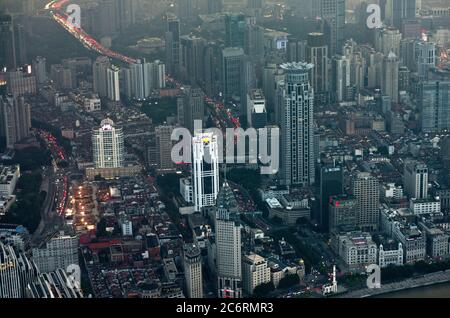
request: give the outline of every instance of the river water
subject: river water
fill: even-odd
[[[443,283],[439,284],[430,286],[421,287],[394,292],[380,295],[373,297],[376,298],[450,298],[450,283]]]

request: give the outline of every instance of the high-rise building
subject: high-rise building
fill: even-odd
[[[314,183],[314,147],[313,124],[314,90],[309,81],[309,73],[314,66],[306,63],[286,63],[279,66],[285,73],[285,77],[284,81],[278,83],[277,96],[277,118],[278,124],[281,130],[281,182],[286,185],[301,185],[305,186]]]
[[[51,66],[51,73],[50,71],[51,78],[54,83],[56,88],[59,90],[69,90],[75,87],[75,83],[73,81],[73,77],[71,68],[67,68],[60,64],[55,64]]]
[[[343,195],[336,196],[332,196],[329,201],[329,231],[332,232],[336,231],[337,232],[352,230],[354,230],[358,223],[357,215],[358,217],[357,203],[356,199],[351,196]]]
[[[229,100],[235,97],[239,97],[241,94],[241,81],[242,63],[244,56],[244,52],[242,48],[233,47],[229,47],[222,50],[222,92],[225,100]]]
[[[98,94],[102,99],[108,96],[108,88],[107,71],[111,64],[109,58],[105,56],[99,56],[93,64],[93,91]]]
[[[385,0],[385,11],[384,9],[385,17],[385,21],[386,23],[399,29],[402,27],[402,21],[410,19],[414,19],[416,15],[416,0]]]
[[[166,39],[166,61],[168,73],[173,76],[178,76],[180,71],[180,61],[181,57],[180,48],[180,22],[178,18],[172,14],[167,14],[167,27],[165,39]]]
[[[263,93],[261,89],[252,89],[247,95],[247,120],[248,126],[256,129],[263,128],[267,125],[267,117],[266,100]]]
[[[245,54],[253,58],[260,59],[264,57],[264,28],[256,23],[247,23],[245,29],[244,48]]]
[[[185,244],[184,248],[183,259],[184,270],[186,290],[186,296],[189,298],[203,298],[203,290],[202,267],[202,258],[200,248],[195,244]]]
[[[202,78],[203,72],[204,62],[203,57],[204,53],[204,49],[206,45],[206,40],[202,38],[192,35],[185,35],[180,37],[181,53],[181,63],[180,61],[182,75],[185,80],[192,85],[196,85],[200,84]]]
[[[242,115],[247,114],[247,96],[249,92],[257,87],[257,81],[256,77],[255,64],[253,60],[248,56],[244,56],[243,61],[242,59],[241,77],[240,81],[241,89],[240,97],[241,107],[240,111]]]
[[[25,102],[25,98],[23,96],[15,97],[11,95],[0,97],[0,118],[1,122],[0,129],[0,135],[6,139],[6,146],[11,149],[14,148],[14,144],[30,135],[31,123],[31,109],[29,104]]]
[[[321,0],[321,16],[325,23],[325,32],[327,36],[329,51],[329,56],[333,56],[338,52],[340,52],[344,43],[345,14],[345,0]]]
[[[421,199],[426,199],[428,196],[428,169],[425,163],[420,163],[413,160],[409,160],[405,162],[404,169],[404,188],[405,192],[410,198]]]
[[[37,278],[39,271],[34,262],[29,260],[25,254],[16,252],[12,246],[3,244],[0,240],[0,299],[5,298],[26,298],[25,290],[28,284],[32,283]]]
[[[325,41],[324,34],[315,32],[308,34],[307,47],[307,62],[313,64],[314,66],[310,71],[310,83],[314,90],[315,96],[315,101],[321,103],[326,102],[328,96],[329,90],[329,68],[328,47]]]
[[[2,68],[5,67],[10,70],[16,69],[17,65],[14,32],[12,16],[8,15],[0,15],[0,69],[4,69]]]
[[[450,81],[427,81],[419,84],[418,104],[421,115],[421,127],[423,132],[438,132],[450,129],[450,110],[448,106],[450,103]]]
[[[420,80],[428,80],[428,71],[436,66],[436,47],[435,43],[422,41],[417,41],[419,42],[415,42],[415,55],[417,59],[417,67],[418,75]]]
[[[118,31],[123,31],[132,25],[136,22],[137,0],[116,0],[116,9],[115,11],[117,15],[117,27]]]
[[[219,162],[218,143],[217,136],[212,133],[207,133],[195,132],[192,143],[193,149],[192,176],[194,187],[194,201],[195,211],[201,211],[202,207],[215,206],[217,195],[219,191]]]
[[[32,65],[33,72],[36,78],[36,81],[38,85],[40,85],[44,84],[47,80],[46,61],[47,60],[43,57],[38,56],[33,60]]]
[[[221,12],[223,9],[223,0],[207,0],[208,14],[212,14]]]
[[[77,236],[68,234],[62,231],[55,234],[39,247],[33,248],[32,251],[32,256],[34,261],[40,272],[45,273],[53,272],[59,268],[66,270],[70,265],[78,265],[78,249],[79,245]]]
[[[92,134],[93,152],[93,159],[96,168],[114,168],[123,167],[124,163],[124,137],[122,128],[115,127],[114,122],[110,119],[105,119],[100,123],[100,128],[94,129]]]
[[[337,102],[341,102],[347,100],[347,91],[350,86],[351,64],[350,59],[345,56],[339,55],[334,55],[332,63],[332,76],[333,74],[332,83],[333,88],[332,91],[332,96],[333,100]]]
[[[123,73],[124,81],[124,93],[129,97],[139,100],[144,100],[149,97],[154,89],[160,89],[165,87],[165,65],[161,61],[157,60],[152,63],[149,63],[144,60],[139,60],[134,63],[130,64],[129,69],[124,69]]]
[[[107,70],[107,97],[109,100],[117,102],[120,101],[120,94],[119,77],[120,69],[112,64]]]
[[[225,32],[226,37],[225,39],[226,47],[237,47],[244,48],[245,36],[245,32],[247,23],[246,16],[240,13],[238,14],[227,14],[225,17]]]
[[[380,52],[387,56],[391,52],[395,53],[397,57],[400,56],[400,50],[402,38],[402,35],[398,29],[389,27],[390,28],[380,28],[375,30],[375,49]]]
[[[32,74],[20,69],[17,70],[8,72],[6,74],[7,90],[8,94],[11,94],[15,96],[27,94],[35,94],[37,90],[36,85],[36,77]]]
[[[243,291],[248,295],[252,295],[256,287],[262,284],[270,283],[271,279],[271,270],[267,262],[264,258],[259,255],[255,254],[249,254],[243,256],[242,261],[242,271]]]
[[[157,159],[156,157],[156,162],[158,169],[163,170],[169,170],[174,168],[174,163],[171,158],[172,144],[171,135],[174,129],[174,126],[168,125],[161,125],[156,127],[155,128],[156,150]]]
[[[384,58],[383,63],[382,83],[381,90],[384,95],[390,96],[393,103],[398,103],[399,99],[398,87],[399,77],[399,61],[395,53],[391,52],[389,55]]]
[[[184,96],[179,97],[178,101],[180,104],[178,108],[179,116],[179,122],[191,131],[191,133],[194,133],[194,124],[196,120],[203,120],[205,115],[205,105],[204,98],[205,96],[203,92],[200,88],[194,88],[187,86],[184,89]]]
[[[222,187],[217,197],[215,226],[216,236],[216,257],[218,284],[218,298],[242,298],[242,274],[241,225],[239,218],[236,199],[232,190],[226,181]]]
[[[357,199],[358,221],[358,226],[364,231],[377,231],[379,227],[379,206],[380,188],[378,179],[369,173],[358,173],[351,178],[351,189],[352,195]]]
[[[305,40],[297,40],[299,39],[293,37],[289,37],[288,40],[287,57],[287,61],[290,62],[298,62],[305,61],[306,59],[306,55],[307,41]]]
[[[330,167],[321,167],[318,171],[319,184],[320,184],[319,202],[320,214],[317,218],[322,228],[328,229],[330,222],[329,210],[329,206],[330,200],[332,196],[339,195],[343,194],[343,172],[342,167],[332,166]]]

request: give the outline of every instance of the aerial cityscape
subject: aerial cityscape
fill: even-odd
[[[263,299],[352,298],[450,298],[450,0],[0,0],[0,305],[3,298],[110,298],[159,299],[164,298],[249,299],[249,303],[236,303],[223,309],[227,312],[273,312],[275,304]],[[194,308],[184,302],[177,312],[221,310],[200,305]]]

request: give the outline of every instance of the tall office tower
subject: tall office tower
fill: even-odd
[[[38,85],[42,85],[43,84],[47,81],[46,64],[46,59],[43,57],[38,56],[33,60],[32,65],[32,70],[36,78],[36,81]]]
[[[153,88],[160,89],[165,88],[166,86],[166,69],[165,65],[162,61],[158,60],[155,60],[152,64],[152,84]]]
[[[389,55],[384,58],[383,63],[383,69],[381,90],[384,95],[390,96],[393,103],[398,103],[399,99],[398,88],[398,81],[399,61],[396,55],[392,51]]]
[[[341,52],[342,47],[344,44],[345,13],[345,0],[321,0],[321,16],[325,23],[325,32],[327,36],[329,51],[330,56],[334,56],[336,53]]]
[[[27,94],[35,94],[37,89],[36,86],[36,77],[32,74],[30,74],[21,69],[17,69],[19,70],[7,72],[6,74],[7,90],[8,94],[11,94],[15,96]]]
[[[0,240],[0,299],[5,298],[25,298],[26,296],[25,291],[26,287],[36,279],[39,274],[39,271],[34,262],[29,260],[25,254],[21,253],[16,253],[12,246],[3,244]]]
[[[185,87],[184,97],[183,95],[182,100],[182,104],[180,108],[182,108],[183,118],[180,122],[194,134],[194,120],[203,120],[205,115],[205,109],[204,98],[205,96],[202,90],[198,88]]]
[[[239,97],[241,94],[241,79],[242,65],[244,57],[244,52],[242,48],[230,47],[228,48],[224,48],[222,52],[222,66],[221,70],[222,76],[222,92],[225,100],[229,100],[233,98]]]
[[[123,31],[132,25],[136,23],[137,0],[116,0],[116,5],[117,23],[117,27],[118,31]]]
[[[450,103],[450,81],[427,81],[419,84],[419,90],[418,103],[421,114],[421,124],[423,132],[439,132],[450,129],[450,111],[449,107]]]
[[[223,9],[223,0],[207,0],[207,4],[208,14],[212,14],[221,12]]]
[[[323,229],[329,229],[330,220],[329,215],[329,204],[331,196],[339,195],[343,194],[343,170],[341,167],[331,166],[329,167],[322,167],[318,168],[317,178],[319,178],[318,182],[320,186],[319,191],[319,214],[316,218],[319,223]]]
[[[248,92],[247,97],[247,122],[248,126],[256,129],[263,128],[267,125],[267,117],[266,100],[263,93],[261,89],[253,89]]]
[[[379,227],[379,204],[380,188],[378,179],[369,173],[358,173],[351,178],[351,194],[357,199],[358,219],[358,225],[362,231],[377,231]]]
[[[31,109],[30,105],[26,103],[23,96],[16,97],[10,95],[6,96],[0,97],[0,135],[6,139],[6,144],[7,148],[12,149],[14,148],[14,144],[29,136],[31,127]]]
[[[245,29],[244,48],[245,54],[255,59],[260,59],[264,57],[264,28],[261,26],[254,23],[248,23]]]
[[[273,112],[275,108],[277,96],[276,95],[276,87],[278,82],[284,80],[283,70],[278,68],[276,64],[271,63],[265,66],[263,70],[263,91],[266,98],[267,104],[267,108],[269,112]]]
[[[178,76],[180,71],[180,60],[181,56],[180,51],[180,21],[175,15],[171,14],[167,14],[167,28],[165,37],[166,43],[166,62],[168,73],[172,76]]]
[[[45,243],[38,247],[32,249],[32,256],[34,261],[41,272],[45,273],[52,272],[58,269],[58,268],[67,269],[69,265],[78,264],[78,250],[79,244],[77,235],[71,235],[62,231],[57,233],[56,233],[45,241]]]
[[[193,138],[193,144],[192,178],[194,181],[194,201],[195,211],[201,211],[202,207],[215,206],[217,195],[219,191],[219,157],[217,136],[212,133],[206,133],[196,132]]]
[[[204,72],[202,82],[202,86],[207,96],[214,96],[218,94],[218,75],[220,67],[220,54],[216,54],[216,47],[214,43],[210,43],[205,47],[204,54]]]
[[[415,43],[415,54],[417,61],[417,67],[418,75],[420,80],[428,80],[428,71],[436,66],[436,47],[435,43],[422,41],[420,41]]]
[[[226,47],[237,47],[244,48],[245,37],[245,33],[247,22],[245,14],[227,14],[225,17],[225,34],[226,38],[225,39]]]
[[[237,203],[233,192],[226,181],[222,186],[217,197],[215,226],[216,236],[216,257],[218,284],[218,298],[242,298],[242,266],[241,261],[242,257],[241,246],[241,226],[237,207]]]
[[[256,287],[262,284],[268,284],[271,280],[271,270],[266,259],[259,255],[251,253],[253,254],[244,255],[242,259],[242,272],[243,288],[244,292],[248,295],[252,295]]]
[[[404,20],[410,19],[414,19],[416,16],[416,0],[386,0],[385,7],[385,23],[400,29]]]
[[[202,268],[202,258],[200,248],[195,244],[189,243],[185,244],[183,252],[183,259],[184,271],[186,290],[186,294],[187,298],[203,298],[203,291]]]
[[[426,164],[418,162],[414,160],[406,160],[404,167],[404,189],[406,194],[411,198],[422,199],[426,199],[428,196],[428,168]]]
[[[120,93],[119,76],[120,70],[117,66],[111,65],[107,70],[107,98],[112,101],[119,102],[120,100]]]
[[[93,91],[103,98],[108,96],[108,90],[107,71],[111,64],[109,58],[105,56],[99,56],[93,64]]]
[[[391,52],[393,52],[398,56],[400,56],[400,46],[402,39],[402,35],[398,29],[392,28],[381,28],[375,30],[375,49],[379,52],[384,53],[382,54],[387,55]]]
[[[410,85],[410,73],[409,69],[405,66],[400,66],[399,71],[399,82],[398,86],[399,92],[409,92]]]
[[[279,82],[277,92],[277,112],[278,116],[277,120],[281,130],[281,182],[286,185],[300,185],[307,186],[314,183],[314,149],[313,126],[314,90],[309,81],[309,73],[314,66],[306,63],[286,63],[279,66],[285,73],[285,77],[284,82]]]
[[[287,61],[290,62],[298,62],[305,61],[306,59],[306,55],[307,41],[305,40],[297,40],[299,39],[293,37],[289,37],[288,40],[287,57]]]
[[[71,69],[67,68],[60,64],[55,64],[51,66],[50,76],[55,85],[58,90],[69,90],[75,87],[75,83],[73,82],[73,78]]]
[[[16,56],[17,65],[22,66],[28,63],[27,54],[27,43],[24,25],[21,23],[16,21],[14,24],[14,29]]]
[[[173,143],[171,139],[171,135],[174,129],[174,126],[168,125],[162,125],[155,127],[156,152],[157,157],[155,161],[159,170],[169,170],[174,168],[174,163],[171,158],[171,154],[172,148]]]
[[[307,62],[312,64],[315,66],[311,70],[310,74],[310,78],[311,86],[314,88],[315,98],[317,102],[322,103],[326,102],[328,98],[329,88],[329,69],[328,48],[325,42],[324,33],[314,33],[308,34],[307,46]]]
[[[332,99],[336,102],[341,102],[347,100],[347,92],[350,85],[350,75],[351,63],[350,59],[345,56],[339,55],[335,55],[332,60],[332,74],[333,78],[332,83]]]
[[[244,56],[242,63],[241,79],[240,82],[241,88],[240,97],[241,107],[240,111],[242,115],[247,115],[247,95],[249,92],[257,87],[257,81],[256,77],[255,64],[253,60],[248,56]]]
[[[181,72],[183,79],[191,85],[196,85],[200,84],[202,77],[204,65],[204,58],[203,60],[204,49],[206,45],[206,40],[202,38],[192,35],[187,35],[180,37],[181,53],[181,60],[180,64],[181,68]]]
[[[0,69],[3,69],[5,67],[10,70],[16,69],[17,65],[16,54],[15,41],[13,23],[12,17],[9,15],[0,15]]]
[[[192,22],[195,17],[195,13],[194,0],[179,0],[178,4],[179,14],[180,19],[186,22]]]
[[[94,129],[92,134],[93,152],[93,159],[96,168],[112,168],[123,167],[124,163],[124,137],[122,128],[115,127],[114,122],[110,119],[106,119],[101,122],[100,128]]]
[[[329,202],[329,231],[332,232],[351,231],[355,229],[358,223],[357,220],[357,201],[354,197],[346,195],[338,195],[330,197]]]

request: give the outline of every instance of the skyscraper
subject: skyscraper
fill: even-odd
[[[345,195],[331,196],[328,205],[329,203],[329,231],[332,232],[337,231],[337,232],[349,230],[354,230],[358,223],[357,215],[357,201],[354,197]]]
[[[207,8],[208,14],[212,14],[220,12],[223,10],[223,0],[207,0]]]
[[[200,88],[194,88],[187,86],[184,89],[184,96],[179,98],[181,105],[180,105],[182,109],[178,109],[183,113],[180,119],[180,123],[182,124],[192,132],[190,133],[194,133],[194,126],[195,120],[203,120],[205,115],[205,105],[204,98],[205,96],[203,92]]]
[[[156,157],[156,162],[158,169],[162,170],[173,169],[174,167],[174,163],[171,158],[172,144],[171,135],[174,127],[170,125],[162,125],[155,127],[156,151],[157,159]]]
[[[329,87],[329,67],[328,48],[325,42],[324,34],[315,32],[308,34],[307,47],[307,62],[312,64],[315,66],[310,71],[310,81],[311,85],[314,89],[315,96],[316,102],[321,103],[328,101]]]
[[[410,198],[421,199],[426,199],[428,196],[428,169],[425,163],[421,163],[413,160],[409,160],[405,162],[404,169],[404,186],[405,192]]]
[[[31,110],[30,105],[25,102],[25,98],[22,96],[15,97],[11,95],[0,97],[0,110],[1,128],[0,135],[6,139],[6,146],[11,149],[14,148],[14,144],[30,135],[31,123]]]
[[[319,223],[323,229],[329,229],[330,219],[329,212],[329,208],[330,200],[332,196],[339,195],[343,194],[343,171],[341,167],[330,166],[332,167],[321,167],[318,172],[318,176],[320,185],[319,202],[320,214],[318,218]]]
[[[46,61],[45,57],[42,57],[38,56],[33,60],[32,64],[33,72],[36,78],[37,85],[41,85],[47,81]]]
[[[334,56],[338,52],[340,52],[344,43],[345,14],[345,0],[321,0],[321,16],[325,23],[325,33],[326,33],[329,46],[329,56]]]
[[[281,130],[281,182],[286,185],[311,185],[314,181],[314,149],[313,122],[314,90],[309,81],[309,73],[314,66],[306,63],[286,63],[279,66],[285,73],[285,77],[284,81],[278,83],[277,98],[277,112],[278,116],[277,120]]]
[[[424,80],[428,79],[428,70],[434,68],[436,64],[436,47],[435,43],[422,41],[417,41],[419,42],[415,42],[415,54],[417,61],[417,67],[419,79]]]
[[[16,253],[12,246],[8,245],[4,245],[0,240],[0,299],[5,298],[24,298],[27,285],[33,282],[37,278],[39,271],[34,262],[29,260],[24,253]]]
[[[203,290],[202,267],[202,258],[200,248],[195,244],[189,243],[185,244],[183,252],[183,262],[185,279],[186,291],[186,296],[189,298],[203,298]]]
[[[226,35],[225,42],[227,47],[237,47],[244,48],[246,24],[247,25],[245,14],[227,14],[225,17],[225,31]]]
[[[193,149],[192,176],[194,187],[194,201],[195,211],[201,211],[202,207],[215,206],[217,195],[219,191],[219,162],[218,143],[217,136],[212,133],[207,133],[195,132],[192,143]]]
[[[239,97],[241,94],[241,81],[242,63],[244,56],[244,52],[242,48],[231,47],[223,49],[222,54],[222,92],[225,100],[229,100],[234,97]]]
[[[109,100],[117,102],[120,101],[120,96],[119,77],[120,69],[112,64],[107,70],[107,97]]]
[[[216,236],[216,257],[218,284],[218,298],[242,298],[242,266],[241,262],[242,258],[241,243],[241,226],[238,213],[237,204],[234,193],[226,181],[222,187],[217,197],[215,226]]]
[[[427,81],[419,84],[419,90],[418,103],[421,114],[421,124],[423,132],[438,132],[450,129],[450,111],[449,107],[450,101],[450,81]]]
[[[398,87],[399,69],[399,61],[395,53],[391,52],[388,56],[385,57],[383,61],[382,84],[381,90],[384,95],[390,96],[393,103],[398,103],[399,99]]]
[[[341,102],[347,100],[346,94],[347,90],[350,85],[350,78],[351,72],[350,74],[351,63],[350,59],[345,56],[339,55],[334,55],[332,62],[332,76],[333,74],[332,83],[333,88],[332,91],[332,96],[333,100],[337,102]]]
[[[114,122],[110,119],[106,119],[101,122],[100,128],[94,129],[92,134],[93,152],[93,159],[96,168],[112,168],[123,167],[124,163],[124,138],[122,128],[115,127]]]
[[[14,34],[13,21],[11,15],[0,15],[0,69],[6,68],[12,70],[17,67],[16,52]]]
[[[369,173],[358,173],[351,177],[351,189],[352,195],[357,199],[357,224],[361,229],[363,231],[377,231],[379,227],[379,204],[380,188],[378,179]]]
[[[180,37],[181,51],[181,69],[183,77],[188,83],[192,85],[196,85],[200,84],[203,73],[204,61],[203,59],[204,49],[206,45],[206,40],[202,38],[192,35],[185,35]]]
[[[168,73],[173,76],[178,76],[180,71],[180,60],[181,56],[180,51],[180,21],[176,16],[172,14],[167,14],[167,27],[165,39],[166,41],[166,61]]]
[[[385,0],[385,21],[386,23],[399,29],[402,27],[402,21],[409,19],[414,19],[416,15],[416,0]]]
[[[93,64],[93,91],[103,98],[108,96],[108,88],[107,71],[111,64],[109,58],[105,56],[99,56]]]
[[[263,93],[261,89],[254,89],[249,91],[247,95],[247,120],[248,126],[256,129],[263,128],[267,125],[267,117],[266,100]]]

